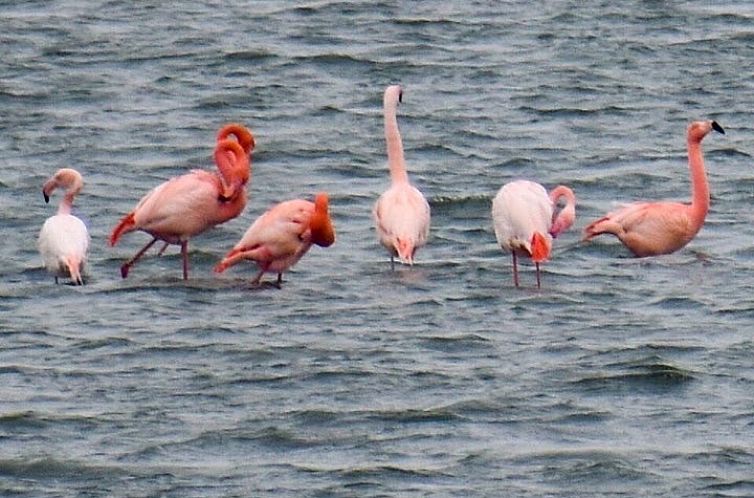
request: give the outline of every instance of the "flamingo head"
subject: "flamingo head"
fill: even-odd
[[[724,130],[715,120],[708,120],[706,121],[696,121],[689,124],[687,128],[687,137],[689,142],[700,142],[709,132],[713,130],[722,134],[726,134]]]
[[[387,87],[384,93],[384,98],[383,102],[385,107],[388,108],[390,107],[395,108],[398,103],[402,102],[402,97],[403,93],[402,89],[400,85],[392,85]]]
[[[42,191],[46,203],[49,203],[50,197],[53,191],[57,188],[64,188],[67,192],[67,196],[74,197],[83,187],[83,179],[79,172],[71,168],[61,168],[49,179],[44,183]]]
[[[556,237],[563,232],[572,226],[575,221],[575,206],[571,204],[568,204],[560,211],[553,221],[552,225],[549,232],[552,237]]]
[[[312,236],[312,242],[322,247],[327,247],[331,245],[335,242],[335,233],[329,213],[329,199],[327,193],[318,193],[315,198],[315,207],[314,212],[310,220],[310,228]]]

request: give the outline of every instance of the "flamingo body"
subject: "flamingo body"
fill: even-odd
[[[188,173],[171,179],[156,187],[143,197],[132,211],[126,215],[112,231],[109,241],[112,247],[124,234],[138,230],[144,231],[154,238],[120,269],[125,279],[131,266],[157,241],[180,245],[183,262],[183,278],[188,279],[188,263],[187,246],[189,239],[212,227],[237,217],[246,206],[247,198],[246,186],[250,178],[250,164],[249,155],[254,145],[252,134],[241,125],[231,124],[220,130],[214,154],[219,174],[202,170],[193,170]],[[235,136],[236,140],[229,139],[229,135]]]
[[[603,234],[613,234],[637,257],[645,257],[673,253],[688,244],[696,235],[702,227],[709,208],[710,199],[709,188],[704,165],[701,143],[704,137],[713,130],[724,134],[723,128],[716,121],[696,121],[687,126],[687,145],[692,187],[692,200],[690,204],[675,202],[636,202],[611,212],[588,225],[584,230],[583,240],[590,240],[594,237]]]
[[[571,226],[575,218],[575,197],[570,189],[564,186],[557,186],[549,195],[542,185],[528,180],[518,180],[503,185],[493,199],[491,211],[495,235],[500,247],[512,255],[515,286],[519,286],[517,263],[517,256],[529,257],[534,261],[537,271],[537,286],[540,287],[539,264],[549,259],[551,253],[552,239]],[[566,206],[559,212],[554,211],[556,204],[561,197],[566,198]]]
[[[242,260],[256,261],[260,271],[251,283],[258,284],[265,272],[274,272],[278,274],[278,284],[282,283],[282,273],[298,262],[314,243],[326,248],[335,242],[335,234],[329,214],[329,202],[327,194],[321,193],[316,196],[315,202],[299,199],[282,202],[274,206],[254,221],[240,240],[215,268],[216,272],[220,273]]]
[[[75,195],[83,188],[83,179],[77,171],[70,168],[62,168],[43,185],[43,194],[46,202],[49,202],[50,193],[57,188],[66,188],[66,193],[59,206],[57,214],[48,218],[41,228],[38,239],[38,248],[47,271],[54,275],[57,283],[59,277],[70,278],[73,283],[79,285],[84,284],[83,275],[88,253],[90,238],[88,231],[82,220],[70,213]]]
[[[391,263],[397,256],[402,263],[412,265],[416,251],[426,244],[430,227],[430,206],[422,193],[409,182],[403,152],[403,148],[396,117],[397,105],[402,99],[402,91],[400,85],[392,85],[385,90],[383,102],[388,161],[392,185],[378,198],[373,209],[373,216],[379,241],[387,249],[391,256]]]

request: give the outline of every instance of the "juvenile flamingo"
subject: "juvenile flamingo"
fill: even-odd
[[[326,248],[335,242],[335,233],[329,213],[329,201],[327,193],[320,193],[316,195],[314,203],[300,199],[285,201],[274,206],[254,221],[242,238],[215,267],[215,272],[221,273],[231,266],[244,259],[256,262],[261,270],[252,281],[252,285],[258,285],[265,272],[278,272],[277,285],[282,284],[282,273],[295,264],[309,249],[313,243]]]
[[[83,179],[79,172],[70,168],[62,168],[44,183],[42,191],[46,203],[49,203],[50,196],[56,188],[64,188],[66,192],[58,207],[57,214],[48,218],[42,226],[38,239],[38,248],[48,272],[54,274],[56,284],[59,277],[69,277],[74,284],[81,286],[84,282],[82,275],[86,261],[90,238],[86,227],[82,220],[71,214],[74,199],[83,187]]]
[[[402,101],[402,90],[398,84],[387,87],[384,93],[384,125],[391,185],[378,199],[373,209],[373,215],[379,240],[390,253],[392,266],[396,255],[403,264],[412,265],[417,249],[425,245],[429,233],[430,221],[430,206],[421,192],[409,182],[405,163],[401,138],[398,127],[396,113],[398,103]]]
[[[153,237],[137,254],[121,266],[121,276],[126,278],[130,269],[156,241],[161,240],[165,242],[160,254],[168,244],[180,244],[183,266],[183,278],[188,280],[188,242],[190,238],[238,216],[245,207],[247,200],[246,186],[251,176],[250,153],[254,146],[254,140],[247,128],[237,124],[230,124],[222,128],[218,133],[214,156],[220,174],[202,170],[193,170],[188,173],[171,179],[156,187],[142,198],[134,209],[121,220],[111,233],[109,243],[113,247],[123,234],[138,230],[146,232]],[[230,139],[231,134],[236,140]]]
[[[703,225],[710,203],[709,187],[705,171],[701,143],[704,138],[712,129],[724,135],[724,129],[715,121],[697,121],[689,124],[687,128],[687,147],[692,189],[692,199],[690,204],[675,202],[636,202],[612,212],[588,225],[584,231],[583,241],[587,241],[596,236],[603,234],[614,234],[637,258],[672,253],[683,247],[694,238]]]
[[[541,288],[540,263],[550,259],[552,239],[570,227],[575,219],[575,208],[576,200],[571,188],[559,185],[548,194],[543,185],[527,180],[518,180],[502,185],[492,203],[492,213],[493,225],[497,241],[501,248],[511,253],[512,257],[514,284],[517,288],[519,284],[517,264],[517,256],[528,256],[534,261],[536,269],[537,288]],[[558,213],[554,212],[561,198],[565,199],[566,204]]]

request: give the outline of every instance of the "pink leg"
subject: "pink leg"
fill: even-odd
[[[162,248],[159,250],[157,255],[160,256],[161,256],[168,247],[170,244],[167,242],[165,242]]]
[[[121,274],[123,279],[127,278],[130,268],[134,264],[140,259],[143,255],[158,239],[154,238],[149,242],[133,257],[121,266]]]
[[[181,241],[181,251],[183,266],[183,279],[188,281],[188,271],[189,267],[188,258],[187,247],[188,241]]]
[[[519,287],[519,279],[517,265],[517,257],[515,252],[512,252],[513,274],[515,287]]]

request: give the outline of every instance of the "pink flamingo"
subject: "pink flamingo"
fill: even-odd
[[[712,130],[725,134],[723,129],[716,121],[697,121],[689,124],[687,128],[687,145],[692,188],[692,199],[690,204],[675,202],[636,202],[612,212],[588,225],[585,229],[583,238],[584,242],[600,234],[614,234],[637,258],[672,253],[683,247],[694,238],[702,226],[709,208],[710,196],[708,183],[705,171],[701,143],[704,137]]]
[[[430,207],[422,193],[409,182],[405,163],[401,138],[398,127],[396,113],[398,103],[402,101],[402,90],[398,84],[387,87],[384,93],[384,125],[391,182],[391,186],[378,199],[372,211],[380,243],[390,252],[392,266],[396,255],[403,264],[412,265],[416,251],[425,244],[429,233],[430,221]]]
[[[83,187],[83,179],[79,172],[70,168],[62,168],[43,184],[43,195],[46,203],[49,203],[50,196],[57,187],[66,189],[65,195],[59,205],[57,214],[48,218],[43,225],[38,238],[38,247],[46,268],[49,272],[55,275],[55,282],[58,283],[58,277],[69,277],[74,284],[80,285],[84,283],[82,275],[86,261],[90,238],[86,227],[82,220],[71,214],[74,199]]]
[[[576,200],[571,188],[559,185],[548,194],[543,185],[527,180],[518,180],[502,185],[492,203],[492,218],[496,238],[501,248],[511,253],[512,257],[514,283],[517,288],[519,284],[517,264],[517,256],[528,256],[534,261],[536,269],[537,288],[541,287],[540,274],[540,263],[550,259],[552,239],[570,227],[575,219],[575,208]],[[566,204],[558,213],[554,211],[561,197],[565,199]]]
[[[240,240],[215,267],[215,272],[221,273],[231,266],[244,259],[256,262],[260,270],[251,283],[257,286],[265,272],[278,272],[277,285],[282,284],[282,273],[298,262],[314,243],[324,248],[332,245],[336,239],[329,213],[329,201],[327,193],[318,193],[314,202],[298,199],[282,202],[274,206],[254,221]]]
[[[188,280],[188,240],[212,227],[237,217],[245,207],[247,200],[246,186],[251,176],[250,153],[254,146],[253,136],[244,126],[233,123],[224,127],[218,133],[214,158],[220,174],[202,170],[195,170],[170,180],[156,187],[142,198],[134,209],[121,220],[111,233],[109,243],[113,247],[123,234],[138,230],[146,232],[153,237],[135,256],[121,266],[121,276],[126,278],[130,269],[154,243],[160,240],[166,242],[159,254],[170,244],[180,244],[183,264],[183,278]],[[232,134],[236,140],[229,139]]]

